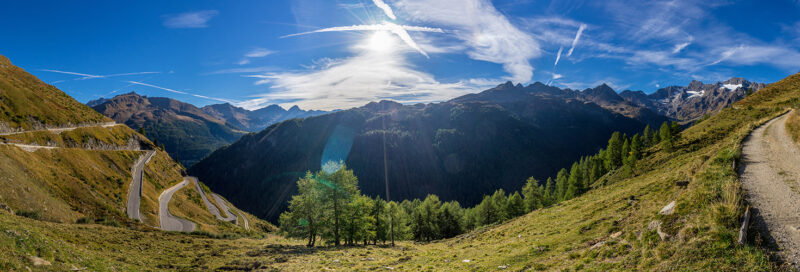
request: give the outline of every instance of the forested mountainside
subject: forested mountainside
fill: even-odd
[[[186,166],[190,166],[220,147],[233,143],[246,133],[259,131],[274,123],[295,118],[303,118],[328,113],[324,111],[304,111],[295,106],[286,110],[277,105],[273,105],[253,111],[234,106],[227,103],[210,105],[199,108],[193,105],[170,98],[141,96],[135,93],[127,93],[108,99],[103,98],[86,103],[104,115],[137,130],[144,129],[145,134],[159,144],[163,144],[168,153]]]
[[[444,200],[457,200],[465,205],[473,205],[480,201],[483,195],[499,188],[516,189],[529,177],[543,178],[554,174],[558,169],[566,167],[581,156],[592,153],[604,146],[612,132],[619,131],[631,134],[642,131],[648,123],[659,124],[667,119],[656,115],[651,121],[644,115],[634,119],[585,100],[578,92],[554,89],[539,83],[526,87],[507,83],[478,94],[469,95],[443,103],[404,105],[388,101],[375,102],[362,107],[300,120],[292,120],[276,124],[259,133],[246,135],[236,143],[218,150],[191,168],[189,172],[202,178],[209,186],[232,200],[236,205],[265,218],[273,220],[283,211],[290,195],[295,192],[295,181],[307,171],[316,171],[328,160],[342,160],[360,178],[362,191],[371,196],[386,195],[386,183],[392,199],[424,198],[428,194],[437,194]],[[332,145],[340,152],[325,152],[327,146]]]

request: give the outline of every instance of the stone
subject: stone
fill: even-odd
[[[462,263],[469,263],[472,261],[469,259],[466,259],[462,260]]]
[[[29,260],[33,263],[34,266],[50,266],[51,264],[50,262],[41,258],[33,256],[29,256]]]
[[[610,238],[613,239],[617,238],[622,235],[622,232],[620,231],[618,232],[616,232],[610,235]]]
[[[671,202],[659,211],[659,214],[665,215],[669,215],[673,214],[675,209],[676,203],[676,201],[673,201]]]

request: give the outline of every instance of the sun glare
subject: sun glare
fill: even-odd
[[[367,48],[372,51],[376,51],[381,52],[389,51],[393,48],[394,44],[394,39],[391,34],[387,31],[377,31],[371,35],[367,44]]]

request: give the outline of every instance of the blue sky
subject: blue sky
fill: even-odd
[[[410,0],[177,1],[26,1],[6,1],[0,7],[0,53],[46,82],[55,85],[82,102],[132,91],[151,96],[165,96],[200,105],[228,102],[251,109],[278,103],[286,108],[295,104],[305,109],[338,109],[358,106],[384,98],[406,103],[443,101],[469,92],[476,92],[509,80],[526,84],[539,81],[562,87],[581,89],[607,83],[619,91],[629,89],[651,92],[669,85],[686,85],[692,80],[715,82],[738,76],[761,82],[773,82],[800,71],[800,0],[747,1],[656,1]]]

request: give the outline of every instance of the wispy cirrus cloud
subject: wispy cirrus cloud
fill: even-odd
[[[171,15],[166,15],[162,16],[164,26],[170,28],[204,28],[208,27],[208,23],[211,19],[220,13],[216,10],[205,10],[199,11],[189,12]]]
[[[502,64],[505,71],[511,74],[505,78],[516,82],[527,82],[531,80],[534,69],[530,63],[531,59],[537,57],[541,54],[539,43],[528,34],[520,30],[510,22],[508,18],[497,10],[489,0],[442,0],[438,1],[416,0],[395,0],[391,2],[404,18],[417,22],[433,24],[448,29],[454,29],[453,34],[456,38],[464,42],[467,48],[465,53],[472,59]]]
[[[262,48],[255,48],[244,55],[244,57],[236,64],[243,65],[248,64],[250,63],[252,59],[265,57],[273,54],[277,52],[268,49]]]

